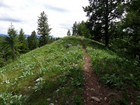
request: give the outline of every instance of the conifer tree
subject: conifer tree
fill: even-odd
[[[78,25],[76,21],[73,25],[72,30],[72,35],[75,36],[73,35],[78,35]]]
[[[99,35],[102,34],[104,38],[105,42],[105,46],[108,46],[109,44],[109,40],[110,34],[109,36],[109,31],[111,27],[111,25],[114,21],[115,20],[119,18],[121,18],[121,16],[123,12],[123,1],[125,0],[89,0],[89,6],[84,7],[84,11],[87,12],[87,16],[89,17],[89,21],[91,26],[91,30],[95,30],[98,29]],[[97,32],[96,34],[98,34]]]
[[[69,29],[67,32],[67,36],[71,36],[71,33]]]
[[[30,34],[32,35],[28,37],[28,46],[30,50],[32,50],[38,47],[39,43],[37,36],[35,31],[34,31]]]
[[[27,41],[25,35],[23,31],[23,29],[21,29],[19,33],[19,39],[18,37],[20,45],[19,50],[20,48],[20,53],[26,53],[28,49]]]
[[[140,4],[140,0],[129,0],[131,1],[127,11],[126,19],[125,17],[124,22],[124,28],[126,29],[127,35],[125,35],[126,38],[125,39],[128,44],[127,48],[126,46],[125,46],[128,51],[129,54],[135,58],[139,59],[139,63],[140,61],[140,6],[139,8]]]
[[[38,27],[37,31],[38,29],[38,34],[41,35],[39,44],[41,45],[39,46],[42,46],[48,43],[48,39],[50,34],[51,29],[48,24],[48,20],[47,16],[44,11],[43,12],[42,11],[38,20]]]
[[[19,55],[19,44],[17,34],[17,32],[11,23],[10,29],[9,27],[8,31],[8,35],[5,39],[3,43],[5,51],[6,50],[7,50],[6,54],[7,52],[6,56],[8,56],[14,60],[18,57],[16,56]]]

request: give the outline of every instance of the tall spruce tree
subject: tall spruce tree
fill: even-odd
[[[4,66],[5,62],[6,62],[4,56],[5,54],[3,50],[3,40],[4,40],[1,36],[0,39],[0,67]]]
[[[37,36],[35,31],[34,31],[30,34],[32,35],[28,37],[28,46],[30,50],[32,50],[38,47],[39,43]]]
[[[40,14],[40,16],[38,20],[38,26],[37,31],[38,29],[38,34],[41,35],[40,40],[39,44],[40,42],[40,46],[42,46],[48,43],[48,39],[50,34],[51,28],[49,28],[47,15],[46,15],[44,11]]]
[[[26,53],[28,49],[28,45],[27,42],[25,35],[23,31],[23,29],[21,29],[19,33],[19,39],[18,37],[20,45],[19,50],[20,48],[20,53]]]
[[[17,58],[17,56],[19,53],[19,43],[17,35],[17,32],[11,23],[10,29],[9,27],[8,31],[8,35],[5,39],[3,43],[4,47],[4,50],[6,50],[6,57],[9,57],[6,59],[12,58],[13,60]]]
[[[111,24],[117,19],[121,17],[123,11],[122,6],[123,8],[123,0],[89,0],[89,6],[87,6],[83,8],[86,13],[87,11],[87,16],[89,17],[89,21],[91,26],[91,28],[93,31],[97,30],[95,31],[99,33],[95,33],[101,36],[103,35],[103,36],[105,40],[105,46],[108,46],[109,44],[109,40],[110,34],[109,36],[109,31],[111,27]]]
[[[70,28],[67,32],[67,36],[71,36]]]
[[[78,35],[78,25],[76,21],[73,25],[72,30],[72,34],[73,36]]]

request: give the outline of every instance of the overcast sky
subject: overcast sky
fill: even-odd
[[[7,30],[11,23],[12,23],[17,31],[19,31],[22,27],[26,35],[27,34],[31,34],[32,31],[37,29],[37,23],[38,17],[42,11],[45,11],[48,17],[48,23],[52,29],[50,34],[56,37],[62,37],[66,35],[68,29],[71,29],[72,26],[75,21],[80,21],[85,20],[87,19],[85,11],[84,13],[82,7],[88,5],[88,0],[0,0],[0,33],[5,34],[7,34]]]

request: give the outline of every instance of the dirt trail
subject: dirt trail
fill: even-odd
[[[84,56],[84,63],[85,61],[84,68],[84,77],[85,81],[84,86],[84,99],[85,105],[109,105],[110,101],[109,100],[110,94],[112,94],[110,90],[100,83],[99,82],[99,81],[95,73],[92,69],[92,65],[90,57],[87,52],[86,47],[83,42],[84,41],[82,41]]]

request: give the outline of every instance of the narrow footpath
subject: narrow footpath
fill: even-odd
[[[110,97],[112,93],[111,92],[109,89],[100,83],[99,82],[99,81],[93,69],[92,68],[91,58],[90,57],[87,52],[86,47],[83,41],[81,41],[83,47],[84,57],[84,63],[85,61],[83,72],[84,70],[83,74],[84,73],[84,98],[85,105],[109,105],[110,101],[109,97]]]

